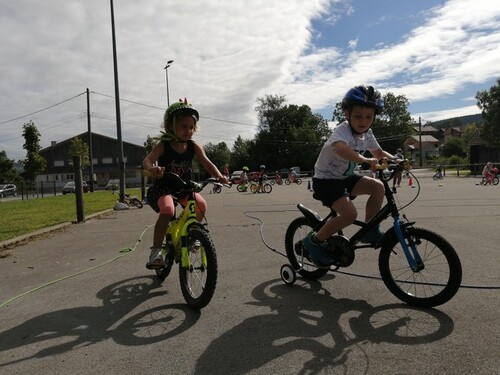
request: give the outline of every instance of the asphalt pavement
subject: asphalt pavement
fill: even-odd
[[[295,205],[300,202],[326,216],[326,209],[313,199],[307,185],[275,186],[271,194],[238,193],[235,188],[224,188],[221,194],[202,192],[208,203],[208,226],[217,249],[219,272],[214,298],[206,308],[196,312],[186,306],[180,290],[177,269],[161,284],[144,265],[148,256],[156,214],[150,208],[109,211],[79,224],[69,224],[28,239],[8,251],[8,256],[0,259],[0,374],[359,374],[499,374],[500,362],[500,303],[499,240],[500,186],[479,186],[479,178],[446,177],[443,181],[432,181],[432,173],[419,171],[412,185],[405,179],[397,194],[402,206],[418,195],[417,200],[403,210],[409,219],[444,236],[455,248],[461,258],[463,269],[463,286],[452,300],[434,309],[417,309],[399,302],[378,279],[377,251],[358,252],[353,266],[313,282],[299,278],[294,286],[285,286],[280,277],[280,267],[288,262],[284,255],[284,233],[289,223],[300,214]],[[355,200],[361,215],[365,200],[361,197]]]

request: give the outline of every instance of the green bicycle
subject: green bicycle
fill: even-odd
[[[199,183],[193,181],[185,182],[175,173],[166,173],[167,182],[174,197],[188,197],[187,204],[179,215],[175,215],[170,222],[165,235],[165,240],[162,246],[162,254],[165,260],[165,267],[155,270],[158,278],[163,281],[170,273],[174,262],[179,264],[179,275],[181,291],[186,302],[191,308],[200,309],[208,305],[212,298],[216,287],[218,269],[216,251],[214,244],[205,225],[196,220],[196,201],[193,193],[200,192],[210,181]],[[179,201],[174,198],[177,205]]]

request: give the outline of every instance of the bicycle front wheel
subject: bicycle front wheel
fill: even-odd
[[[316,267],[304,252],[305,249],[302,243],[302,239],[313,230],[307,221],[305,217],[299,217],[291,222],[286,231],[285,238],[285,248],[288,260],[294,269],[303,277],[309,279],[317,279],[325,275],[329,270]]]
[[[406,242],[410,241],[414,243],[422,260],[422,265],[416,272],[410,268],[403,249],[399,241],[395,235],[386,241],[379,254],[379,268],[382,279],[389,291],[402,301],[418,307],[433,307],[443,304],[451,299],[457,292],[460,286],[462,278],[462,269],[460,260],[452,245],[441,236],[429,230],[418,228],[408,228],[405,234]]]
[[[217,260],[215,247],[212,240],[207,231],[202,228],[196,226],[189,229],[188,237],[188,253],[190,264],[190,268],[184,268],[180,262],[179,272],[181,289],[185,300],[190,307],[196,309],[200,309],[208,305],[214,294],[217,280]]]
[[[272,186],[268,183],[266,183],[262,185],[262,188],[264,192],[269,194],[270,193],[272,192]]]

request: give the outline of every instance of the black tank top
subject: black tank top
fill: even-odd
[[[194,147],[194,142],[190,139],[187,143],[187,150],[183,153],[179,153],[173,149],[169,141],[162,141],[164,148],[164,153],[159,157],[158,162],[159,166],[165,167],[165,172],[172,172],[178,174],[183,180],[187,181],[192,178],[192,162],[195,154]],[[155,181],[158,183],[164,184],[163,178]]]

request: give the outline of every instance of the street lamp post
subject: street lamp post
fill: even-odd
[[[170,104],[169,99],[169,88],[168,73],[168,69],[174,61],[173,60],[169,60],[169,62],[168,60],[165,67],[164,67],[166,74],[166,84],[167,102],[167,106],[171,105]]]

